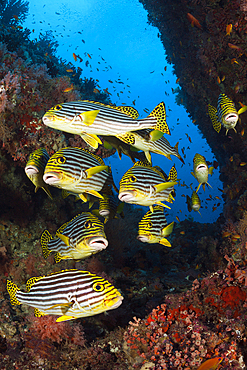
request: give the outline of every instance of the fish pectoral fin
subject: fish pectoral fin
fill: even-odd
[[[155,185],[154,186],[155,190],[156,188],[156,193],[158,193],[162,191],[172,187],[178,183],[174,181],[169,182],[171,181],[169,181],[167,182]]]
[[[152,131],[151,131],[149,135],[150,137],[150,141],[156,141],[162,138],[163,134],[164,133],[158,130],[154,130]]]
[[[213,173],[214,167],[212,165],[209,169],[209,171],[208,171],[211,176]]]
[[[101,110],[91,110],[93,111],[88,111],[80,114],[79,116],[81,120],[85,125],[89,126],[93,124],[97,116],[100,111]]]
[[[55,235],[59,238],[68,246],[70,245],[70,242],[69,237],[66,236],[62,234],[59,233]]]
[[[160,244],[161,244],[167,247],[172,247],[171,243],[166,239],[164,238],[160,240],[159,243]]]
[[[48,310],[53,309],[58,307],[65,308],[69,309],[73,304],[73,302],[67,302],[69,303],[57,304],[56,304],[48,308]]]
[[[60,316],[56,321],[57,322],[61,322],[73,319],[75,319],[77,318],[73,316],[69,316],[63,315],[64,316]]]
[[[98,144],[102,144],[102,142],[98,137],[97,135],[91,134],[87,134],[83,132],[80,136],[81,136],[84,141],[90,146],[95,149],[99,148],[98,147]]]
[[[238,113],[239,115],[243,113],[247,110],[247,106],[245,105],[239,109]]]
[[[174,225],[174,221],[172,222],[162,229],[162,236],[165,236],[163,237],[170,235],[172,233]]]
[[[152,161],[150,152],[148,151],[143,152],[145,153],[146,158],[151,165],[152,165]]]
[[[91,191],[87,191],[88,193],[98,198],[104,199],[104,197],[98,192],[94,190],[89,190]]]
[[[99,166],[92,167],[88,169],[85,171],[86,175],[86,178],[89,178],[93,176],[93,175],[98,173],[104,170],[106,170],[108,173],[109,167],[105,165],[106,166],[101,165]]]

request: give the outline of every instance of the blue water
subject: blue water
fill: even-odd
[[[185,158],[185,166],[177,158],[172,156],[172,162],[160,155],[152,155],[154,165],[159,165],[167,174],[175,162],[179,180],[187,186],[176,186],[176,199],[169,212],[168,221],[172,221],[177,216],[181,221],[190,216],[196,221],[203,222],[214,222],[222,211],[223,200],[214,199],[217,195],[220,199],[222,194],[218,189],[222,189],[222,184],[219,179],[219,170],[214,170],[213,176],[209,176],[209,182],[213,189],[207,187],[205,193],[200,188],[199,195],[202,201],[201,216],[195,211],[189,213],[185,202],[187,193],[190,197],[192,192],[190,184],[193,190],[199,185],[191,174],[193,167],[193,157],[197,152],[205,156],[206,160],[213,162],[215,158],[206,141],[194,125],[183,107],[177,105],[172,90],[180,86],[176,83],[177,77],[172,72],[172,66],[167,64],[165,57],[165,51],[158,36],[158,30],[147,23],[147,13],[137,0],[121,0],[117,1],[107,0],[83,0],[65,2],[55,1],[49,2],[33,0],[29,5],[30,12],[23,26],[33,30],[31,37],[34,39],[39,37],[40,32],[51,31],[58,43],[57,56],[83,69],[81,77],[97,79],[100,89],[108,89],[112,103],[130,105],[134,106],[138,110],[141,118],[146,116],[144,109],[150,112],[161,101],[165,102],[167,113],[167,122],[172,132],[171,137],[165,136],[173,147],[179,140],[179,151],[182,156],[181,148],[184,148]],[[117,153],[106,161],[111,164],[115,182],[118,183],[124,172],[132,166],[131,160],[124,155],[120,163]],[[83,62],[73,60],[73,53],[79,54]],[[87,60],[89,65],[85,66]]]

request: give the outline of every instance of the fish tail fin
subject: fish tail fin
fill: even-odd
[[[7,290],[9,294],[10,298],[10,301],[13,306],[18,305],[22,304],[21,303],[16,297],[16,293],[19,289],[20,290],[16,284],[9,280],[7,280]]]
[[[217,111],[217,109],[209,104],[208,106],[208,110],[209,116],[212,122],[213,126],[213,127],[217,133],[219,133],[221,129],[221,123],[218,118]]]
[[[171,134],[170,131],[170,130],[166,121],[166,111],[164,102],[162,102],[158,104],[148,116],[146,119],[150,118],[151,117],[155,117],[157,121],[154,129],[160,131],[169,135]]]
[[[48,247],[48,244],[51,239],[52,239],[52,235],[50,234],[48,230],[46,230],[42,233],[41,238],[41,245],[44,258],[47,258],[51,252]]]

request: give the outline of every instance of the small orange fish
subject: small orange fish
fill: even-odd
[[[223,232],[222,235],[223,238],[229,237],[231,234],[231,232],[230,232],[226,231],[228,232]]]
[[[201,364],[197,370],[216,370],[219,364],[222,362],[223,358],[221,357],[217,357],[207,360]]]
[[[221,82],[221,80],[219,76],[218,75],[217,80],[218,84],[222,83]]]
[[[73,57],[76,62],[77,60],[77,56],[74,52],[73,54]]]
[[[164,68],[165,72],[167,70],[167,66],[165,66]]]
[[[185,235],[185,231],[181,231],[180,233],[181,235]]]
[[[176,83],[178,83],[180,79],[181,78],[177,78],[176,81]]]
[[[241,161],[240,166],[245,166],[247,163],[246,162],[242,162]]]
[[[235,59],[237,58],[232,58],[231,60],[231,64],[235,63],[238,64],[239,64],[237,60]]]
[[[108,82],[113,83],[113,81],[112,80],[108,80]]]
[[[178,216],[176,216],[176,219],[179,223],[180,221],[180,220]]]
[[[232,233],[232,237],[235,239],[239,239],[242,237],[238,234],[234,233],[233,235]]]
[[[228,24],[226,27],[226,35],[230,35],[230,34],[232,31],[232,24]]]
[[[228,43],[228,45],[231,49],[240,50],[242,49],[238,46],[234,44],[230,43]]]
[[[20,18],[16,15],[12,15],[14,16],[12,17],[18,21],[19,19]]]
[[[195,119],[191,122],[194,123],[196,122],[196,119]]]
[[[215,196],[216,199],[220,200],[222,199],[218,196]]]
[[[69,92],[73,90],[74,88],[73,83],[71,86],[64,89],[63,92]]]
[[[70,73],[73,72],[73,69],[66,69],[66,71]]]
[[[91,59],[92,59],[91,55],[87,53],[88,57]]]
[[[241,131],[241,136],[245,135],[244,134],[244,127]]]
[[[187,17],[190,22],[192,27],[196,26],[198,28],[202,30],[202,27],[200,23],[192,14],[188,13],[187,12]]]
[[[147,113],[150,111],[146,108],[142,110],[146,113]]]
[[[100,90],[95,88],[94,88],[93,92],[96,93],[100,93]]]

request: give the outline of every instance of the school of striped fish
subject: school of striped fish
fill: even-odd
[[[67,147],[59,150],[51,156],[42,147],[31,153],[25,168],[25,173],[35,186],[35,192],[41,187],[52,200],[51,187],[61,189],[63,199],[70,195],[88,204],[89,209],[94,205],[98,206],[89,212],[83,212],[59,227],[53,237],[48,230],[44,230],[41,236],[41,245],[44,259],[54,252],[55,263],[68,259],[80,260],[107,249],[108,242],[103,225],[110,220],[124,216],[123,207],[125,203],[149,207],[148,211],[139,222],[137,239],[143,243],[160,244],[166,247],[172,247],[167,237],[173,232],[174,221],[168,224],[164,212],[164,208],[170,209],[170,205],[175,201],[175,186],[180,183],[175,165],[171,166],[168,176],[160,166],[153,166],[151,153],[159,154],[171,160],[171,154],[185,163],[178,151],[178,143],[173,148],[163,134],[171,135],[166,119],[166,111],[164,102],[159,103],[145,119],[138,119],[139,114],[135,108],[124,106],[112,106],[90,101],[78,101],[58,104],[43,115],[43,123],[52,128],[79,135],[88,145],[90,150],[73,147]],[[7,287],[12,305],[26,304],[34,308],[35,315],[59,315],[57,322],[95,315],[119,307],[123,299],[121,293],[108,281],[87,271],[73,270],[63,270],[46,276],[32,277],[27,281],[26,292],[22,292],[14,282],[7,280]],[[104,147],[115,147],[121,159],[122,154],[128,155],[134,163],[122,176],[118,189],[113,180],[111,168],[105,164],[102,158],[92,153],[92,148],[95,149],[104,142]],[[192,173],[199,183],[198,187],[187,200],[188,210],[200,211],[200,200],[197,193],[201,185],[208,185],[208,175],[212,173],[212,168],[208,166],[205,158],[197,153],[194,158],[194,167]]]

